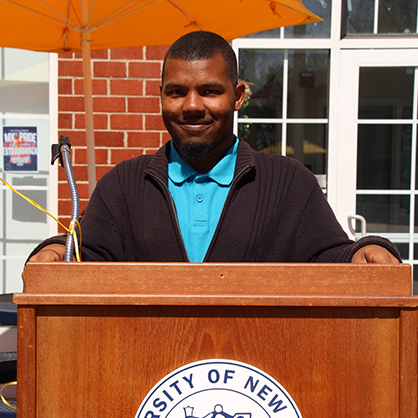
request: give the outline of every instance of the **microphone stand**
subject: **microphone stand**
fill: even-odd
[[[71,162],[70,153],[71,145],[68,137],[61,135],[59,138],[59,144],[53,144],[51,148],[52,157],[51,161],[51,165],[53,165],[58,157],[62,167],[64,167],[68,185],[70,190],[72,206],[71,223],[70,222],[71,228],[75,228],[78,223],[80,215],[80,203],[78,189],[75,180]],[[64,261],[69,262],[73,260],[74,248],[75,245],[73,233],[68,233],[66,242],[65,257]]]

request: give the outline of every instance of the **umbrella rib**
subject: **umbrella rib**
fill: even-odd
[[[129,4],[134,2],[137,0],[132,0],[123,6],[113,12],[92,26],[92,31],[98,28],[106,25],[137,12],[162,1],[163,0],[155,0],[148,4],[141,6],[141,3],[143,3],[147,0],[142,0],[137,4],[132,5],[128,7]]]
[[[88,17],[86,26],[89,27],[89,25],[92,13],[93,8],[94,0],[92,0],[90,7],[90,9]]]
[[[65,30],[64,39],[64,51],[68,50],[67,49],[68,35],[68,31],[69,30]],[[67,2],[67,11],[66,9],[67,19],[69,15],[70,6],[70,2]],[[68,26],[66,26],[66,29],[67,29]]]
[[[166,0],[170,3],[175,7],[178,9],[186,16],[190,19],[192,20],[192,24],[196,25],[199,29],[203,31],[204,30],[197,22],[197,21],[184,10],[174,1],[172,0]]]
[[[300,14],[306,16],[309,20],[310,16],[309,13],[304,12],[291,7],[280,2],[272,0],[266,0],[270,2],[270,4],[275,4],[279,6]]]
[[[38,0],[38,2],[42,3],[45,7],[49,8],[52,12],[64,19],[68,27],[68,24],[74,29],[79,32],[80,32],[80,26],[79,26],[74,23],[72,23],[68,16],[64,16],[56,10],[49,5],[49,4],[42,0]],[[80,22],[75,9],[73,5],[71,0],[69,0],[66,5],[70,6],[71,5],[75,15],[79,21]],[[69,6],[67,9],[67,13],[69,13]],[[44,16],[47,17],[49,16]]]
[[[61,15],[55,10],[51,8],[51,10],[59,16],[65,19],[65,22],[37,11],[18,3],[11,0],[3,0],[3,1],[21,8],[25,10],[53,21],[60,24],[65,24],[71,26],[75,31],[79,31],[79,27]]]

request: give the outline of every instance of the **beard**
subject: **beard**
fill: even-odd
[[[191,140],[193,141],[188,141],[182,142],[177,146],[177,150],[184,161],[190,164],[196,161],[203,161],[209,158],[213,150],[213,145],[208,141],[195,141]]]

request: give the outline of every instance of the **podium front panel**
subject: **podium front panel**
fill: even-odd
[[[231,307],[137,306],[37,306],[36,325],[36,384],[34,417],[134,417],[143,398],[160,379],[178,367],[194,361],[214,358],[231,359],[248,363],[268,373],[285,387],[299,407],[303,417],[400,417],[400,396],[403,390],[416,387],[416,355],[406,349],[414,344],[414,332],[408,340],[401,340],[403,311],[396,308]],[[405,313],[416,318],[416,311],[412,310]],[[409,404],[409,417],[415,406]]]
[[[177,368],[198,360],[227,359],[244,362],[264,371],[280,383],[292,397],[304,418],[366,417],[370,418],[417,417],[418,327],[417,298],[400,294],[393,297],[332,295],[329,285],[323,298],[316,289],[313,295],[272,295],[251,297],[251,293],[237,294],[225,299],[221,289],[216,289],[219,295],[210,294],[212,288],[196,279],[198,285],[206,286],[210,295],[188,296],[185,300],[175,285],[166,295],[132,294],[100,294],[78,293],[58,292],[54,294],[36,293],[36,283],[32,283],[33,292],[15,296],[18,303],[18,418],[134,417],[142,401],[157,382]]]

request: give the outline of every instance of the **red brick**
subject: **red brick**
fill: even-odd
[[[145,149],[143,153],[144,155],[148,155],[153,154],[158,150],[156,149]]]
[[[107,131],[96,131],[95,134],[95,144],[96,146],[119,147],[123,147],[124,145],[124,133],[122,132],[114,132],[106,130]]]
[[[145,130],[158,130],[165,131],[165,128],[161,115],[145,115]]]
[[[126,59],[128,60],[137,59],[142,60],[144,55],[143,52],[143,48],[144,47],[140,46],[138,47],[120,48],[110,49],[111,55],[111,59]]]
[[[87,164],[87,149],[85,148],[78,148],[74,150],[74,164]],[[106,149],[100,149],[96,148],[95,151],[95,158],[96,164],[107,164],[108,160],[108,150]]]
[[[74,165],[73,168],[74,174],[76,181],[79,181],[88,180],[88,174],[87,165],[83,166],[79,165]]]
[[[128,98],[128,112],[145,113],[160,113],[160,102],[158,98],[135,97],[136,98]]]
[[[86,165],[82,166],[77,165],[73,165],[73,170],[76,183],[77,182],[82,181],[86,181],[87,179],[87,167]],[[60,167],[58,171],[58,179],[63,181],[65,180],[66,182],[66,177],[64,168]]]
[[[71,197],[71,195],[67,183],[61,182],[59,182],[58,185],[58,194],[60,198],[60,200],[65,199],[70,199]],[[77,186],[78,188],[78,185]]]
[[[160,78],[161,74],[161,64],[156,62],[130,62],[129,65],[129,76],[132,77],[158,78]]]
[[[122,130],[143,130],[143,119],[142,115],[120,115],[116,114],[110,116],[110,125],[111,129]]]
[[[67,183],[65,182],[60,182],[58,185],[58,194],[61,200],[62,199],[71,199],[71,194]],[[76,182],[79,195],[80,199],[88,199],[89,197],[88,187],[88,183]]]
[[[130,159],[139,156],[137,155],[142,155],[142,151],[137,149],[130,148],[128,149],[124,149],[112,150],[111,153],[111,162],[112,164],[116,164],[124,160]]]
[[[108,129],[108,115],[106,114],[95,114],[94,113],[93,118],[94,129]],[[78,129],[85,129],[85,115],[84,113],[80,113],[75,115],[75,128]]]
[[[68,228],[68,226],[71,221],[71,220],[70,216],[66,217],[59,216],[59,220],[61,223],[62,224]],[[60,225],[58,225],[58,234],[62,234],[66,233],[66,230]]]
[[[166,131],[162,133],[162,144],[164,145],[166,143],[171,139],[171,135],[167,132]]]
[[[102,49],[100,50],[91,50],[90,54],[92,59],[108,59],[108,50],[106,49]],[[75,52],[74,54],[73,52],[73,56],[75,59],[79,59],[82,60],[82,52]]]
[[[59,111],[84,111],[84,97],[78,96],[59,96],[58,101],[58,105]]]
[[[93,106],[94,112],[126,112],[126,101],[124,97],[97,97],[93,99]]]
[[[89,187],[87,182],[85,183],[78,182],[77,185],[79,192],[80,199],[84,199],[88,200],[90,196],[89,195]]]
[[[58,94],[73,94],[72,85],[73,87],[73,79],[67,78],[68,79],[63,78],[59,78],[58,81]]]
[[[160,91],[161,81],[159,80],[145,80],[145,95],[148,96],[156,96],[160,97]]]
[[[83,214],[88,204],[88,200],[87,199],[85,200],[80,200],[80,213]]]
[[[71,129],[72,127],[73,118],[73,114],[71,113],[59,113],[58,118],[58,128],[61,129]]]
[[[85,131],[64,130],[59,130],[59,135],[61,135],[68,136],[71,144],[73,146],[82,146],[86,144],[86,136]]]
[[[151,60],[163,60],[167,51],[168,51],[169,47],[170,46],[163,46],[159,45],[161,46],[147,46],[146,49],[146,59]]]
[[[63,59],[64,60],[73,60],[75,57],[73,53],[59,53],[58,56],[59,60]]]
[[[61,198],[58,202],[58,213],[61,215],[65,214],[66,215],[71,217],[72,208],[72,204],[70,199],[68,200],[62,200]],[[68,225],[67,223],[63,223],[64,225],[68,227]]]
[[[92,91],[93,95],[105,95],[108,93],[107,88],[107,80],[103,79],[93,79],[92,82]],[[79,94],[84,95],[84,86],[83,79],[76,79],[74,82],[74,90],[75,94]]]
[[[59,61],[58,66],[58,72],[61,77],[64,76],[83,76],[83,72],[82,63],[81,61]]]
[[[98,180],[111,169],[114,167],[111,165],[107,165],[105,166],[97,166],[96,169],[96,179]]]
[[[110,80],[110,94],[115,95],[143,95],[143,84],[142,80],[130,80],[124,79],[126,80]]]
[[[94,77],[126,77],[126,64],[121,62],[95,62],[93,65],[93,71]]]
[[[109,50],[105,49],[106,50],[97,50],[91,51],[91,58],[94,59],[108,59],[109,55]]]
[[[156,132],[128,132],[128,147],[160,147],[160,133]]]

